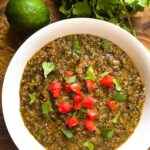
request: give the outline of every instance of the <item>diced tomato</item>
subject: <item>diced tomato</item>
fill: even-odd
[[[95,81],[93,80],[85,80],[85,83],[87,88],[89,92],[91,92],[95,91],[96,87],[95,85]]]
[[[96,130],[96,126],[94,122],[90,120],[84,120],[83,125],[84,123],[84,125],[87,129],[87,130],[91,132]]]
[[[74,104],[76,109],[79,110],[80,110],[82,106],[80,102],[81,102],[82,98],[82,96],[80,95],[74,95]]]
[[[81,88],[80,84],[78,83],[72,83],[70,87],[73,92],[78,93],[80,92]]]
[[[85,96],[82,102],[82,106],[89,108],[87,107],[92,107],[98,100],[95,98],[89,95],[87,96]]]
[[[61,88],[60,83],[56,80],[57,81],[52,81],[49,88],[49,91],[55,90]]]
[[[68,102],[63,102],[59,105],[58,110],[59,112],[64,113],[68,113],[73,107],[73,105]]]
[[[61,88],[60,83],[56,80],[57,81],[52,81],[48,90],[53,94],[53,98],[54,96],[55,98],[60,97],[61,93]]]
[[[64,83],[64,87],[65,87],[64,91],[67,92],[72,91],[78,94],[81,94],[80,89],[81,91],[81,87],[79,83]]]
[[[116,108],[116,103],[112,101],[108,100],[108,106],[111,110],[115,110]]]
[[[64,83],[64,91],[67,92],[71,91],[71,84],[73,83]]]
[[[114,87],[114,81],[113,83],[114,77],[113,76],[108,75],[104,76],[104,77],[101,82],[101,85],[108,87]]]
[[[69,72],[66,72],[65,76],[68,77],[69,77],[73,76],[73,72],[71,71],[67,71]]]
[[[95,120],[98,116],[99,114],[96,108],[90,108],[92,109],[87,109],[87,115],[88,119],[93,120]]]
[[[60,97],[61,93],[61,89],[59,88],[60,89],[52,90],[53,97],[56,97],[54,98]]]
[[[80,103],[75,106],[76,110],[80,110],[82,108],[82,104]]]
[[[75,118],[68,118],[66,122],[66,123],[68,126],[70,128],[79,124],[79,121],[77,117],[73,117]]]
[[[76,105],[80,103],[82,99],[83,98],[79,95],[74,95],[74,104]]]

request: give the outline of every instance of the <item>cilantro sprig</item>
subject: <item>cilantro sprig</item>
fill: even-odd
[[[134,35],[135,35],[135,33],[132,26],[132,22],[130,18],[131,16],[139,11],[142,11],[146,6],[150,6],[150,1],[148,0],[82,0],[78,1],[70,0],[55,0],[56,5],[58,6],[60,11],[63,15],[64,18],[81,17],[90,17],[108,21],[115,24],[120,26]]]
[[[42,65],[42,67],[44,71],[44,77],[47,78],[48,74],[54,70],[55,70],[55,65],[51,62],[43,62]]]

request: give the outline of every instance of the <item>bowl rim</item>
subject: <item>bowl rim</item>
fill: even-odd
[[[86,24],[93,22],[94,24],[94,22],[99,24],[99,23],[110,27],[116,30],[118,35],[118,33],[119,33],[126,36],[127,37],[132,41],[134,41],[138,47],[142,49],[142,54],[145,59],[149,57],[150,56],[145,56],[149,54],[145,47],[133,36],[129,33],[123,29],[111,23],[104,21],[95,19],[87,18],[75,18],[71,19],[68,19],[59,21],[49,25],[41,29],[28,38],[20,47],[13,57],[7,69],[3,83],[2,92],[2,109],[5,122],[10,135],[14,142],[17,146],[19,148],[23,149],[21,145],[22,143],[18,140],[17,139],[15,133],[11,131],[13,130],[10,124],[10,120],[11,114],[8,115],[8,108],[11,108],[7,106],[6,98],[7,90],[7,86],[9,79],[8,81],[10,70],[11,68],[13,63],[21,53],[26,45],[30,42],[34,40],[35,38],[39,38],[41,35],[46,34],[47,30],[51,28],[53,28],[58,25],[70,24],[71,25],[75,23],[88,23]],[[150,64],[150,60],[146,60],[148,64],[149,62]],[[150,74],[150,69],[148,69],[148,74]],[[60,31],[62,30],[61,28]],[[148,95],[150,95],[149,93]],[[21,75],[22,77],[22,74]]]

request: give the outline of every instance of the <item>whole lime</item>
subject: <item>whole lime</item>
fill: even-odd
[[[8,21],[12,27],[16,32],[28,34],[32,33],[39,29],[48,24],[50,20],[49,13],[47,6],[44,4],[42,0],[10,0],[7,5],[6,10],[6,14]]]

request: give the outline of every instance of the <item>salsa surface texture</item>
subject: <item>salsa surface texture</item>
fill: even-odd
[[[20,91],[20,109],[25,125],[34,137],[48,150],[82,150],[87,149],[92,150],[93,148],[96,150],[113,150],[117,148],[128,139],[128,138],[133,132],[139,121],[141,115],[145,97],[144,90],[144,86],[138,72],[130,59],[125,52],[124,52],[116,45],[102,38],[91,35],[83,34],[71,35],[57,39],[49,43],[36,53],[28,62],[25,68],[21,82]],[[94,83],[94,88],[88,88],[86,80],[87,71],[90,66],[93,70],[92,74],[96,77],[91,79],[90,85]],[[67,81],[69,85],[73,84],[74,82],[79,84],[81,88],[78,92],[74,91],[66,91],[64,85]],[[93,106],[86,107],[82,103],[87,95],[97,100]],[[81,95],[82,92],[81,108],[77,109],[74,105],[74,95]],[[67,102],[72,106],[68,112],[63,112],[60,110],[60,106],[63,102]],[[87,109],[96,109],[98,112],[96,118],[92,119],[87,115]],[[113,78],[112,83],[109,87],[101,83],[107,75]],[[78,117],[78,123],[71,127],[66,123],[69,117],[73,118]],[[96,127],[91,132],[85,124],[85,120],[92,120]],[[53,81],[58,81],[61,88],[57,88],[57,93],[54,94],[54,90],[50,87]],[[47,75],[42,63],[47,63],[47,68],[51,68],[47,73]],[[115,80],[116,78],[119,83],[120,89],[118,89]],[[115,107],[110,107],[110,103],[114,103]],[[75,76],[75,79],[70,80],[70,76]],[[74,75],[69,75],[71,71]],[[66,72],[69,76],[66,77]]]

